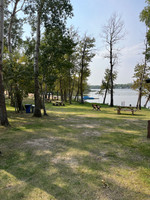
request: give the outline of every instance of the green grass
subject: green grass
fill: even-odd
[[[134,116],[129,112],[124,112],[120,115],[117,115],[117,111],[107,106],[102,107],[102,112],[92,110],[92,106],[87,103],[83,105],[76,104],[59,107],[46,104],[49,117],[35,118],[30,114],[15,114],[14,108],[8,106],[8,115],[11,126],[10,128],[0,127],[0,149],[3,153],[0,157],[0,199],[5,200],[38,200],[42,199],[47,200],[150,200],[150,140],[146,139],[147,133],[147,122],[150,118],[150,111],[147,109],[142,109],[142,111],[137,111]]]

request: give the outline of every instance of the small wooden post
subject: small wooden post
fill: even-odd
[[[150,120],[148,120],[148,131],[147,138],[150,138]]]
[[[117,112],[117,114],[121,114],[121,111],[120,113],[121,109],[122,108],[118,107]]]

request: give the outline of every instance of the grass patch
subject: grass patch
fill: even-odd
[[[18,200],[22,199],[27,200],[35,200],[39,199],[50,200],[127,200],[150,200],[150,141],[146,139],[147,132],[147,122],[150,118],[150,114],[149,110],[145,109],[138,111],[132,116],[130,112],[117,115],[113,108],[106,106],[102,107],[102,112],[92,110],[91,104],[87,103],[83,105],[79,104],[68,105],[60,107],[46,104],[48,116],[40,118],[35,118],[30,114],[23,113],[16,115],[12,107],[8,107],[8,112],[9,120],[11,124],[11,128],[0,127],[0,149],[3,153],[0,156],[0,199],[5,200]]]

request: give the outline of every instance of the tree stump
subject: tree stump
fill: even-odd
[[[148,120],[148,129],[147,138],[150,138],[150,120]]]

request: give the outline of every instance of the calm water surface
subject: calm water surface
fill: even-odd
[[[114,105],[121,105],[125,104],[123,105],[128,106],[131,104],[132,106],[136,106],[137,101],[138,97],[138,92],[134,90],[130,89],[114,89]],[[103,102],[104,94],[103,96],[99,94],[98,93],[99,90],[93,89],[89,94],[88,92],[88,96],[96,98],[97,99],[91,100],[86,100],[87,102],[96,103],[101,103]],[[110,104],[110,94],[108,94],[106,98],[106,103]],[[146,98],[144,97],[142,97],[142,107],[145,104],[146,100]],[[150,107],[150,101],[147,105],[147,107]]]

